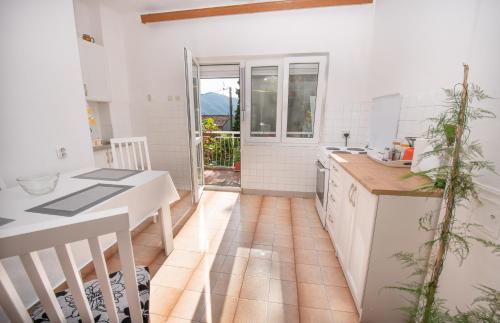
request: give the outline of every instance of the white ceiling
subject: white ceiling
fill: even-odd
[[[145,13],[165,11],[170,11],[200,8],[228,5],[235,5],[249,3],[273,1],[279,1],[277,0],[105,0],[105,2],[116,8],[123,10],[127,10]]]

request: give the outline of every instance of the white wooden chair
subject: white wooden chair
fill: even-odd
[[[112,138],[110,141],[112,152],[113,162],[114,168],[132,169],[139,170],[139,169],[144,170],[144,169],[151,170],[151,165],[147,142],[147,137],[132,137],[130,138]]]
[[[131,137],[129,138],[112,138],[110,141],[112,151],[113,165],[114,168],[141,170],[151,170],[151,165],[147,141],[147,137]],[[153,222],[157,224],[157,213],[153,213]]]
[[[33,319],[47,318],[51,322],[70,322],[74,321],[93,322],[98,315],[107,316],[110,322],[119,322],[125,318],[129,318],[131,322],[143,322],[143,315],[148,316],[149,292],[149,275],[144,267],[135,267],[130,233],[128,211],[126,207],[86,215],[81,219],[61,219],[61,225],[54,227],[47,226],[38,231],[28,233],[0,237],[0,259],[18,255],[40,300],[34,311],[30,317],[5,269],[0,261],[0,305],[12,322],[33,322]],[[54,247],[72,296],[67,295],[67,291],[55,294],[39,257],[37,251]],[[69,243],[87,239],[98,279],[92,282],[83,283],[75,263]],[[122,270],[109,277],[99,237],[112,232],[116,232]],[[138,279],[140,284],[141,295],[138,290]],[[105,313],[101,306],[104,299]],[[101,294],[94,292],[100,287]],[[145,312],[141,311],[141,306],[145,307]],[[67,315],[77,313],[77,317]],[[126,300],[123,292],[126,288]]]

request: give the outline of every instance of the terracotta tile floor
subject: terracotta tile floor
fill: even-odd
[[[172,221],[172,225],[176,226],[175,225],[192,207],[191,195],[189,191],[178,191],[180,198],[180,200],[175,203],[171,208]]]
[[[235,171],[232,169],[210,169],[206,168],[204,171],[205,184],[212,185],[238,187],[240,186],[240,172]]]
[[[322,228],[312,199],[290,198],[250,195],[230,192],[206,191],[195,211],[174,239],[175,250],[166,259],[161,246],[159,223],[145,227],[133,238],[135,264],[149,266],[152,277],[150,306],[151,322],[273,322],[322,322],[345,323],[358,322],[358,316],[343,274],[327,234]],[[107,259],[109,272],[120,270],[119,254]],[[176,208],[185,208],[181,203],[172,207],[172,213],[179,212]],[[95,275],[91,272],[84,280],[94,279]]]
[[[151,281],[152,291],[150,304],[151,322],[325,322],[344,323],[357,322],[358,318],[354,304],[327,233],[322,229],[312,200],[299,198],[283,198],[267,196],[245,195],[239,193],[206,191],[195,212],[175,238],[175,250],[166,260],[161,251],[149,264],[153,277]],[[158,248],[159,235],[155,228],[158,224],[153,224],[134,239],[136,258],[144,260],[151,255],[150,248]]]

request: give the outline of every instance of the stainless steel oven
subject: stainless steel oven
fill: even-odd
[[[326,214],[327,193],[329,176],[329,169],[326,167],[318,160],[316,163],[316,191],[315,202],[318,213],[323,226],[325,226]]]

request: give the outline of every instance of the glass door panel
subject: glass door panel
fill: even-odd
[[[200,105],[199,76],[200,68],[196,60],[194,59],[190,50],[185,47],[185,62],[187,105],[189,140],[189,146],[191,169],[191,178],[192,198],[194,203],[198,202],[203,192],[204,185],[203,170],[203,148]]]

